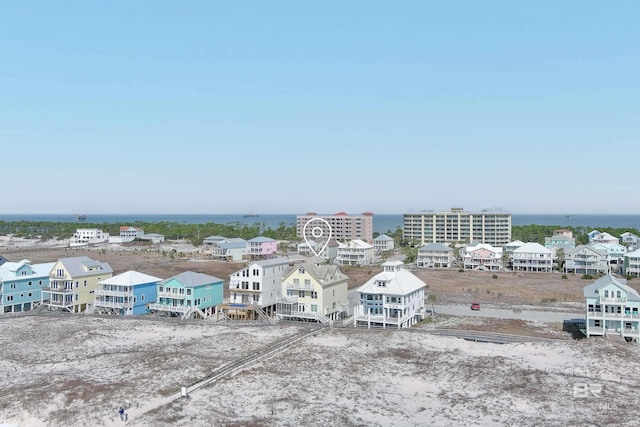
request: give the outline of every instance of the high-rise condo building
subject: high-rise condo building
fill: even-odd
[[[331,238],[338,240],[350,240],[359,239],[371,243],[373,240],[373,213],[369,212],[365,212],[359,215],[350,215],[344,212],[340,212],[333,215],[316,214],[315,212],[310,212],[306,214],[297,216],[297,237],[304,238],[303,231],[306,223],[311,220],[317,218],[325,220],[331,228]],[[329,237],[328,230],[329,227],[322,221],[314,221],[305,231],[306,237],[316,241],[325,240]],[[316,231],[316,235],[313,234],[315,228],[319,226],[322,231],[322,235]]]
[[[423,245],[430,243],[469,242],[485,243],[495,246],[502,246],[508,244],[511,240],[511,229],[512,223],[511,214],[500,210],[485,210],[475,213],[466,212],[461,208],[453,208],[448,212],[441,212],[425,211],[418,213],[403,214],[403,240],[412,241],[416,244]]]

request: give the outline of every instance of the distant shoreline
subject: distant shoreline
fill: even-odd
[[[85,214],[87,218],[81,221],[76,220],[76,214],[0,214],[0,221],[11,222],[23,221],[44,222],[60,222],[77,223],[80,228],[84,224],[117,224],[126,225],[138,222],[152,223],[163,222],[194,224],[204,224],[209,223],[224,224],[235,223],[251,225],[259,223],[265,227],[276,229],[283,223],[287,226],[295,225],[297,214],[261,214],[257,217],[247,217],[245,213],[232,215],[220,214],[176,214]],[[520,214],[512,214],[512,226],[539,225],[565,227],[621,228],[640,229],[640,214]],[[374,214],[373,220],[375,232],[383,233],[389,230],[393,231],[402,226],[403,214]]]

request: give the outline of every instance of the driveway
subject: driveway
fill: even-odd
[[[534,310],[519,310],[515,313],[514,310],[502,309],[486,308],[476,311],[472,311],[469,305],[435,305],[435,310],[436,314],[442,314],[456,316],[483,317],[506,319],[515,319],[527,321],[533,321],[549,323],[556,322],[561,322],[568,320],[579,318],[583,319],[585,316],[585,312],[565,312]],[[426,308],[431,309],[428,303]]]

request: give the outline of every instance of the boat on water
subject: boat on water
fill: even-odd
[[[75,215],[76,221],[83,221],[87,219],[87,216],[84,214],[77,214]]]
[[[259,215],[257,214],[247,214],[243,215],[243,217],[259,217]]]

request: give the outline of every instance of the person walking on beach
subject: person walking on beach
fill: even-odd
[[[121,419],[122,420],[124,421],[125,419],[125,412],[123,407],[121,406],[118,411]]]

